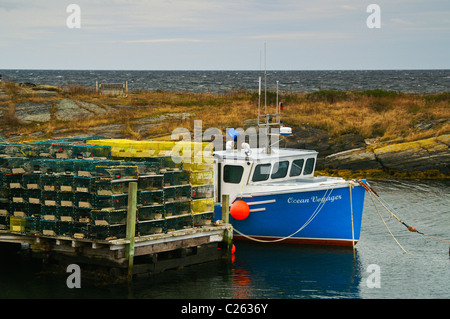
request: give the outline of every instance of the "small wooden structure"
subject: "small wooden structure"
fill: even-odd
[[[96,83],[96,92],[103,95],[111,95],[126,96],[128,93],[128,82],[122,83],[104,83],[98,84],[98,80]]]

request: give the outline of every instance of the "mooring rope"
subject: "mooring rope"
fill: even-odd
[[[387,206],[391,206],[386,203],[383,202],[385,202],[377,192],[367,183],[367,184],[359,180],[356,181],[371,195],[372,201],[373,201],[372,193],[376,195],[376,197],[375,197],[379,202],[386,210],[394,218],[399,222],[405,226],[410,232],[415,232],[422,235],[441,241],[448,243],[450,243],[450,241],[426,234],[407,224],[403,221],[395,214],[391,211],[392,207],[390,210]]]
[[[350,181],[349,183],[349,187],[350,205],[351,220],[352,232],[352,245],[354,257],[355,259],[355,249],[354,232],[354,228],[353,211],[352,188],[354,184],[354,182]]]
[[[324,195],[320,201],[319,205],[318,205],[313,213],[305,223],[296,231],[288,236],[272,240],[264,240],[253,237],[245,234],[241,232],[234,227],[233,228],[238,234],[250,240],[263,243],[269,243],[280,242],[289,238],[295,235],[302,230],[312,222],[316,217],[322,209],[326,202],[326,198],[330,196],[333,190],[330,186],[325,192]],[[329,190],[330,190],[329,194],[327,194]]]
[[[379,211],[377,206],[376,205],[371,192],[369,192],[369,194],[371,198],[373,204],[380,218],[387,229],[388,231],[391,235],[398,245],[404,252],[406,254],[407,252],[398,241],[393,234],[387,225]]]

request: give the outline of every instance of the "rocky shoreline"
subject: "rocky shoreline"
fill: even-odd
[[[324,174],[328,174],[348,177],[352,176],[378,178],[387,178],[391,177],[402,178],[450,178],[450,134],[446,134],[435,137],[418,140],[410,142],[406,142],[401,139],[383,142],[372,140],[366,140],[357,134],[349,134],[342,136],[338,140],[334,140],[324,131],[305,126],[294,129],[293,136],[288,139],[286,143],[288,147],[311,149],[317,150],[319,154],[316,168]]]
[[[293,126],[293,135],[281,141],[280,146],[286,147],[315,150],[319,152],[319,156],[316,168],[321,174],[363,178],[442,178],[446,179],[450,177],[450,134],[444,133],[440,135],[412,141],[406,141],[401,138],[389,141],[380,141],[380,139],[365,139],[357,133],[342,134],[338,138],[332,137],[327,131],[305,124]],[[179,112],[168,113],[133,119],[127,122],[108,122],[103,125],[98,125],[78,130],[73,128],[67,130],[63,128],[54,129],[50,132],[38,129],[51,121],[66,122],[85,120],[121,112],[125,109],[132,112],[139,112],[140,107],[151,107],[150,105],[140,106],[108,105],[101,103],[91,103],[78,98],[59,96],[56,92],[44,90],[42,94],[37,91],[33,92],[32,98],[28,99],[23,97],[15,101],[3,91],[0,100],[0,116],[3,120],[4,125],[0,133],[0,138],[10,141],[19,141],[27,139],[54,138],[71,135],[99,135],[114,138],[133,138],[127,132],[128,127],[133,127],[141,139],[150,139],[155,137],[145,133],[150,127],[163,126],[169,121],[183,121],[190,118],[196,118],[194,113]],[[15,134],[14,129],[9,128],[6,135],[6,127],[12,123],[20,127],[35,126],[31,132]],[[436,124],[432,121],[417,123],[417,129],[426,130]],[[449,119],[444,120],[447,124]]]

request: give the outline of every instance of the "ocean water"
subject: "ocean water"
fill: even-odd
[[[180,307],[192,299],[235,300],[297,300],[366,299],[450,299],[450,268],[449,243],[408,231],[404,226],[394,219],[376,202],[380,213],[399,244],[393,238],[381,220],[370,198],[366,196],[361,235],[353,253],[352,248],[345,248],[247,242],[235,241],[236,250],[232,263],[218,262],[208,263],[167,272],[151,277],[138,279],[127,285],[99,285],[83,281],[80,288],[69,289],[66,284],[67,274],[49,276],[41,272],[46,266],[23,256],[23,251],[1,245],[0,272],[0,299],[21,298],[47,298],[156,299],[179,300],[172,305]],[[394,181],[374,181],[370,183],[403,221],[424,233],[446,240],[450,240],[450,181],[426,181],[422,180]],[[399,243],[406,252],[400,248]],[[178,308],[172,310],[178,312]]]
[[[25,82],[54,85],[77,84],[92,87],[97,83],[123,83],[128,80],[129,90],[153,90],[174,91],[207,92],[219,93],[234,90],[258,90],[258,79],[261,75],[264,84],[264,71],[110,71],[88,70],[0,70],[4,81],[11,80],[18,82]],[[284,71],[268,70],[267,75],[267,90],[276,90],[276,81],[279,81],[279,91],[284,92],[313,92],[321,89],[334,90],[360,90],[381,89],[401,92],[422,93],[448,92],[450,87],[450,70],[364,70],[354,71],[350,70],[334,71]]]

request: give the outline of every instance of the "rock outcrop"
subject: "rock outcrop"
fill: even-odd
[[[345,151],[330,155],[325,157],[324,162],[324,168],[335,169],[349,169],[360,170],[377,169],[392,170],[402,172],[431,171],[431,170],[438,171],[446,175],[450,173],[450,153],[449,149],[450,141],[450,135],[440,135],[442,136],[409,142],[392,143],[387,145],[373,145],[367,148],[361,148]]]
[[[18,119],[22,122],[27,124],[33,122],[45,122],[50,121],[51,117],[51,113],[52,105],[50,102],[46,103],[24,102],[26,103],[18,103],[15,107],[15,114]]]

